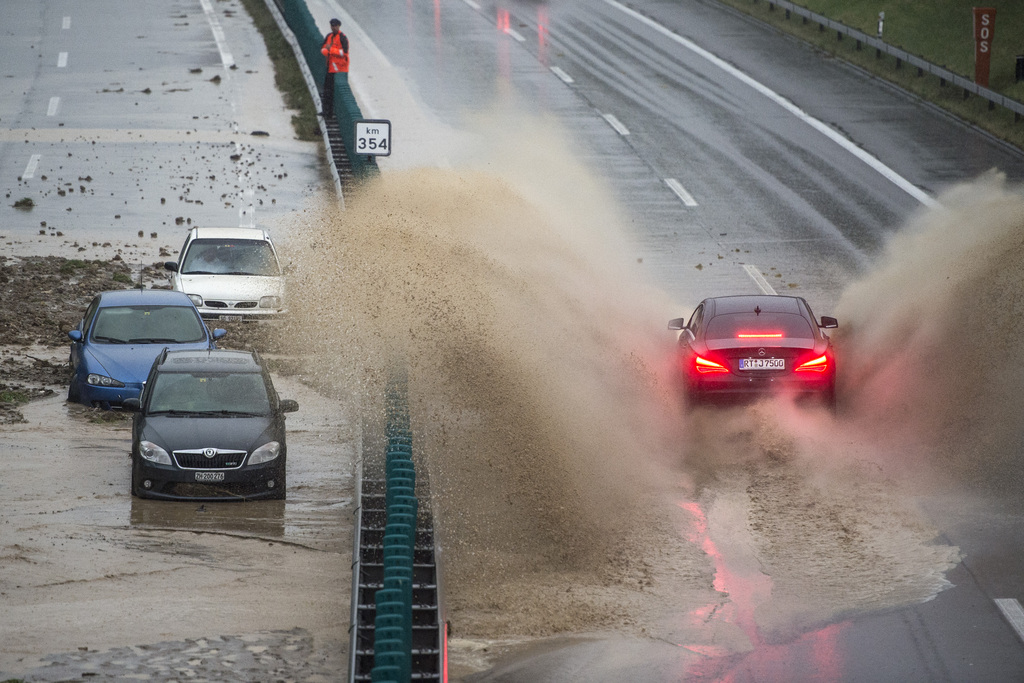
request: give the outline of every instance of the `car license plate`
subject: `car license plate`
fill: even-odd
[[[239,322],[243,319],[241,315],[219,315],[219,320],[223,321],[232,322]]]
[[[224,480],[226,474],[222,471],[197,471],[195,474],[195,481],[200,482],[219,482]]]
[[[785,359],[779,358],[745,358],[739,360],[739,370],[785,370]]]

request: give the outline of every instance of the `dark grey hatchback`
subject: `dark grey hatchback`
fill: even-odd
[[[154,362],[140,398],[124,401],[123,408],[133,412],[131,493],[138,497],[177,500],[243,500],[286,497],[285,413],[298,410],[296,401],[279,399],[266,367],[256,352],[225,350],[191,351],[163,350]]]

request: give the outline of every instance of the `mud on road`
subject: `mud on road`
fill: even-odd
[[[116,256],[108,260],[78,260],[54,256],[0,257],[0,278],[5,304],[0,311],[0,495],[4,499],[0,532],[0,681],[13,676],[27,681],[78,680],[82,677],[231,680],[337,680],[346,667],[351,552],[352,466],[359,440],[347,402],[321,396],[286,369],[298,365],[282,355],[274,327],[236,325],[222,346],[257,349],[270,357],[279,394],[299,401],[300,411],[288,417],[289,488],[287,501],[203,504],[139,500],[130,497],[130,420],[124,415],[66,403],[68,330],[75,326],[95,292],[135,285],[167,286],[160,263],[132,269]]]

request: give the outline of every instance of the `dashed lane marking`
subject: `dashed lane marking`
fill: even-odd
[[[68,62],[68,52],[60,52],[58,56],[57,67],[62,68],[66,67]]]
[[[465,3],[473,9],[477,11],[478,11],[482,8],[481,7],[478,3],[473,0],[463,0]]]
[[[507,28],[503,31],[514,39],[519,42],[525,42],[526,39],[520,34],[513,29]]]
[[[756,266],[752,264],[746,264],[742,267],[762,292],[767,295],[776,295],[777,293],[767,280],[764,277]]]
[[[558,78],[567,84],[572,84],[575,80],[571,77],[563,70],[559,67],[553,65],[550,69]]]
[[[64,16],[62,22],[62,30],[66,30],[70,29],[71,23],[71,16]]]
[[[55,116],[58,110],[59,105],[60,101],[60,97],[55,96],[50,98],[48,107],[47,112],[47,116]]]
[[[226,38],[223,30],[209,0],[201,0],[201,4],[213,34],[223,65],[226,69],[230,69],[234,64],[233,55],[227,50]]]
[[[682,185],[679,181],[673,178],[667,178],[664,181],[669,188],[675,193],[686,206],[691,207],[699,206],[693,197]]]
[[[21,177],[24,180],[31,179],[34,175],[36,169],[41,158],[41,154],[32,154]]]
[[[619,121],[613,114],[602,114],[602,116],[621,136],[627,136],[631,133],[626,126]]]

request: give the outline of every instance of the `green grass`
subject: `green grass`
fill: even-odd
[[[314,141],[321,140],[315,106],[291,47],[281,33],[273,17],[262,0],[241,0],[242,4],[252,19],[263,38],[269,56],[274,66],[276,87],[281,92],[287,107],[299,111],[291,117],[298,139],[305,141]]]
[[[1024,52],[1024,3],[1019,0],[927,0],[791,0],[796,4],[872,36],[877,34],[878,11],[885,11],[883,38],[885,42],[971,80],[974,76],[973,6],[994,7],[996,11],[989,88],[1019,102],[1024,102],[1024,82],[1015,82],[1015,56]],[[990,110],[988,101],[973,96],[965,100],[962,89],[947,84],[943,86],[938,78],[929,74],[918,76],[917,70],[886,55],[877,58],[875,50],[868,48],[857,50],[855,42],[847,37],[841,42],[833,31],[821,31],[816,23],[804,24],[801,17],[793,15],[787,20],[783,10],[776,5],[773,11],[769,0],[719,0],[898,85],[1024,150],[1024,118],[1017,122],[1013,113],[1001,107]]]
[[[0,403],[7,403],[24,404],[29,402],[30,400],[29,396],[23,392],[6,389],[0,391]]]

